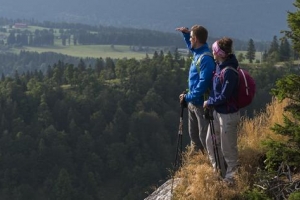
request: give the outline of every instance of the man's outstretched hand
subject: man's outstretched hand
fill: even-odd
[[[186,27],[180,27],[176,28],[176,30],[181,32],[184,33],[188,33],[191,31]]]

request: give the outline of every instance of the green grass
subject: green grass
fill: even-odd
[[[255,60],[254,58],[253,63],[255,63],[257,59],[258,60],[261,61],[262,52],[255,52]],[[247,51],[235,51],[235,54],[238,58],[238,56],[241,52],[244,56],[244,58],[247,53]],[[249,63],[249,61],[250,60],[246,59],[241,63]]]
[[[13,52],[18,54],[21,50],[31,51],[40,53],[47,52],[52,52],[59,53],[71,56],[84,58],[88,57],[95,58],[100,58],[100,57],[104,58],[108,57],[113,58],[128,58],[128,59],[132,58],[141,59],[145,58],[146,54],[145,52],[134,52],[129,49],[129,46],[121,45],[115,45],[113,49],[110,45],[74,45],[71,38],[71,45],[62,46],[62,40],[58,38],[55,38],[54,42],[54,46],[36,47],[30,47],[28,46],[20,48],[14,48],[9,51]],[[49,28],[45,28],[37,26],[29,26],[26,29],[33,33],[36,30],[41,30],[45,29],[49,30]],[[261,52],[256,52],[256,57],[255,55],[254,64],[257,60],[261,60]],[[245,51],[235,51],[237,57],[241,52],[245,56],[247,52]],[[59,33],[59,29],[54,29],[56,37],[60,35]],[[241,63],[248,63],[250,62],[246,59]],[[151,57],[153,56],[153,52],[147,54]],[[4,33],[8,36],[10,33]]]
[[[100,57],[104,58],[108,57],[113,58],[126,58],[130,59],[131,58],[142,59],[146,57],[146,52],[134,52],[130,50],[129,46],[121,45],[115,45],[113,49],[110,45],[74,45],[72,41],[71,45],[63,46],[61,39],[54,39],[54,46],[34,47],[25,46],[20,48],[13,48],[9,51],[18,54],[22,50],[35,52],[39,53],[48,52],[54,52],[76,57],[84,58],[88,57],[93,58],[100,58]],[[29,26],[26,29],[33,33],[36,30],[50,29],[36,26]],[[59,29],[55,29],[55,36],[59,36]],[[151,53],[148,53],[149,57],[153,55],[152,51]],[[10,33],[4,33],[8,36]]]
[[[15,49],[14,52],[17,53],[21,51],[22,50],[31,51],[40,53],[47,52],[52,52],[64,54],[76,57],[86,58],[87,57],[96,58],[100,58],[100,57],[104,58],[108,57],[113,58],[128,58],[128,59],[132,58],[141,59],[146,57],[146,53],[144,52],[136,52],[130,51],[129,46],[115,45],[113,49],[110,45],[67,45],[65,46],[57,44],[60,42],[55,42],[57,43],[53,46],[39,47],[24,47]],[[149,56],[152,56],[152,53],[150,53]]]

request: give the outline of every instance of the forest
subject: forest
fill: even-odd
[[[78,59],[76,64],[59,61],[59,55],[51,54],[46,55],[24,52],[18,55],[1,54],[1,63],[9,62],[12,67],[15,61],[21,63],[30,60],[32,66],[22,71],[16,70],[10,77],[2,73],[0,85],[0,134],[0,166],[1,180],[0,199],[26,199],[30,200],[57,199],[65,200],[98,199],[143,199],[153,190],[152,186],[168,178],[175,155],[180,106],[178,100],[178,96],[187,86],[186,79],[190,61],[177,54],[158,52],[152,58],[145,56],[143,60],[129,59],[112,60],[108,58],[91,60]],[[257,68],[252,65],[244,65],[243,68],[247,69],[255,78],[257,86],[257,95],[252,105],[245,110],[244,115],[252,116],[264,108],[265,104],[271,101],[270,89],[274,86],[276,80],[291,72],[299,73],[292,62],[288,62],[282,67],[274,67],[274,63],[266,62]],[[44,69],[34,68],[44,59],[52,59],[53,63]],[[186,127],[184,133],[184,144],[189,143]]]

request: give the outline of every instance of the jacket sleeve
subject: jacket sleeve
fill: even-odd
[[[213,76],[213,72],[215,68],[215,64],[213,60],[210,56],[204,56],[201,61],[200,67],[199,80],[198,84],[197,85],[193,90],[186,94],[185,99],[188,102],[190,102],[196,99],[198,99],[205,94],[208,90],[210,88]]]
[[[234,90],[236,85],[238,75],[233,70],[227,69],[224,73],[224,78],[222,83],[220,83],[222,86],[221,93],[215,96],[210,96],[207,102],[208,105],[211,106],[215,106],[225,104],[227,100],[229,100],[232,95],[234,94]],[[220,78],[218,77],[219,80],[217,81],[221,82]],[[213,92],[216,94],[217,94],[215,91]],[[216,88],[213,89],[216,90]]]
[[[192,51],[190,39],[190,33],[183,33],[183,36],[186,43],[188,49]]]

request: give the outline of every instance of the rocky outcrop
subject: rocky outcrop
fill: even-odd
[[[143,200],[171,200],[172,198],[172,193],[173,191],[176,187],[180,181],[180,179],[178,178],[174,179],[170,179],[168,180],[163,184],[149,196]]]

